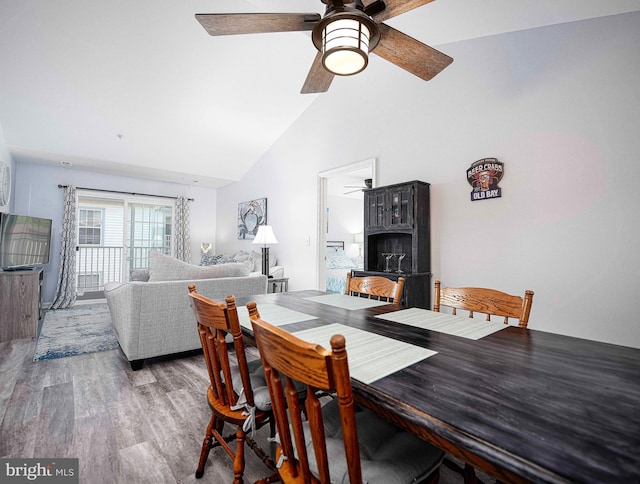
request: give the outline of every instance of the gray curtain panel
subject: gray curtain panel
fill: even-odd
[[[76,223],[77,219],[76,208],[76,187],[69,185],[64,189],[64,211],[62,233],[61,238],[60,261],[58,279],[53,304],[52,302],[51,309],[58,309],[67,308],[73,305],[76,300],[76,277],[75,273],[76,249],[77,242],[76,237]]]
[[[175,235],[175,257],[180,260],[191,263],[190,233],[189,202],[186,197],[178,197],[176,200]]]

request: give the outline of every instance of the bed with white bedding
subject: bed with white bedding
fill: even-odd
[[[358,269],[357,262],[348,257],[344,250],[344,241],[327,241],[326,254],[326,292],[333,293],[344,294],[346,290],[346,281],[347,273],[353,269]]]

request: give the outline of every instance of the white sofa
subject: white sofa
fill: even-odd
[[[199,349],[201,345],[188,295],[188,285],[194,283],[199,293],[217,301],[223,301],[228,295],[243,296],[267,293],[267,277],[261,274],[249,275],[249,269],[246,265],[235,263],[209,267],[194,266],[160,254],[150,257],[149,282],[134,281],[127,283],[110,283],[105,286],[104,290],[116,335],[121,348],[134,370],[142,368],[145,359]]]

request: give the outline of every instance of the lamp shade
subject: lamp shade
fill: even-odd
[[[323,32],[323,63],[325,68],[336,75],[351,75],[360,72],[367,66],[369,46],[369,29],[357,18],[339,18],[327,24]]]
[[[262,225],[258,227],[258,231],[252,243],[257,244],[263,245],[265,246],[269,244],[277,244],[278,242],[275,236],[273,231],[272,226],[266,225]]]
[[[364,236],[362,232],[354,234],[354,243],[357,244],[362,244],[364,241]]]
[[[378,45],[380,37],[380,31],[373,19],[363,12],[364,8],[361,0],[355,0],[347,5],[335,5],[332,1],[327,1],[327,10],[324,18],[313,28],[312,39],[315,46],[322,54],[322,64],[325,69],[333,74],[345,76],[355,74],[362,71],[368,65],[368,53]]]

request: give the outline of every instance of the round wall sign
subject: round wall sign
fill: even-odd
[[[4,206],[8,205],[10,197],[11,187],[11,174],[10,165],[6,163],[0,162],[0,206]]]

